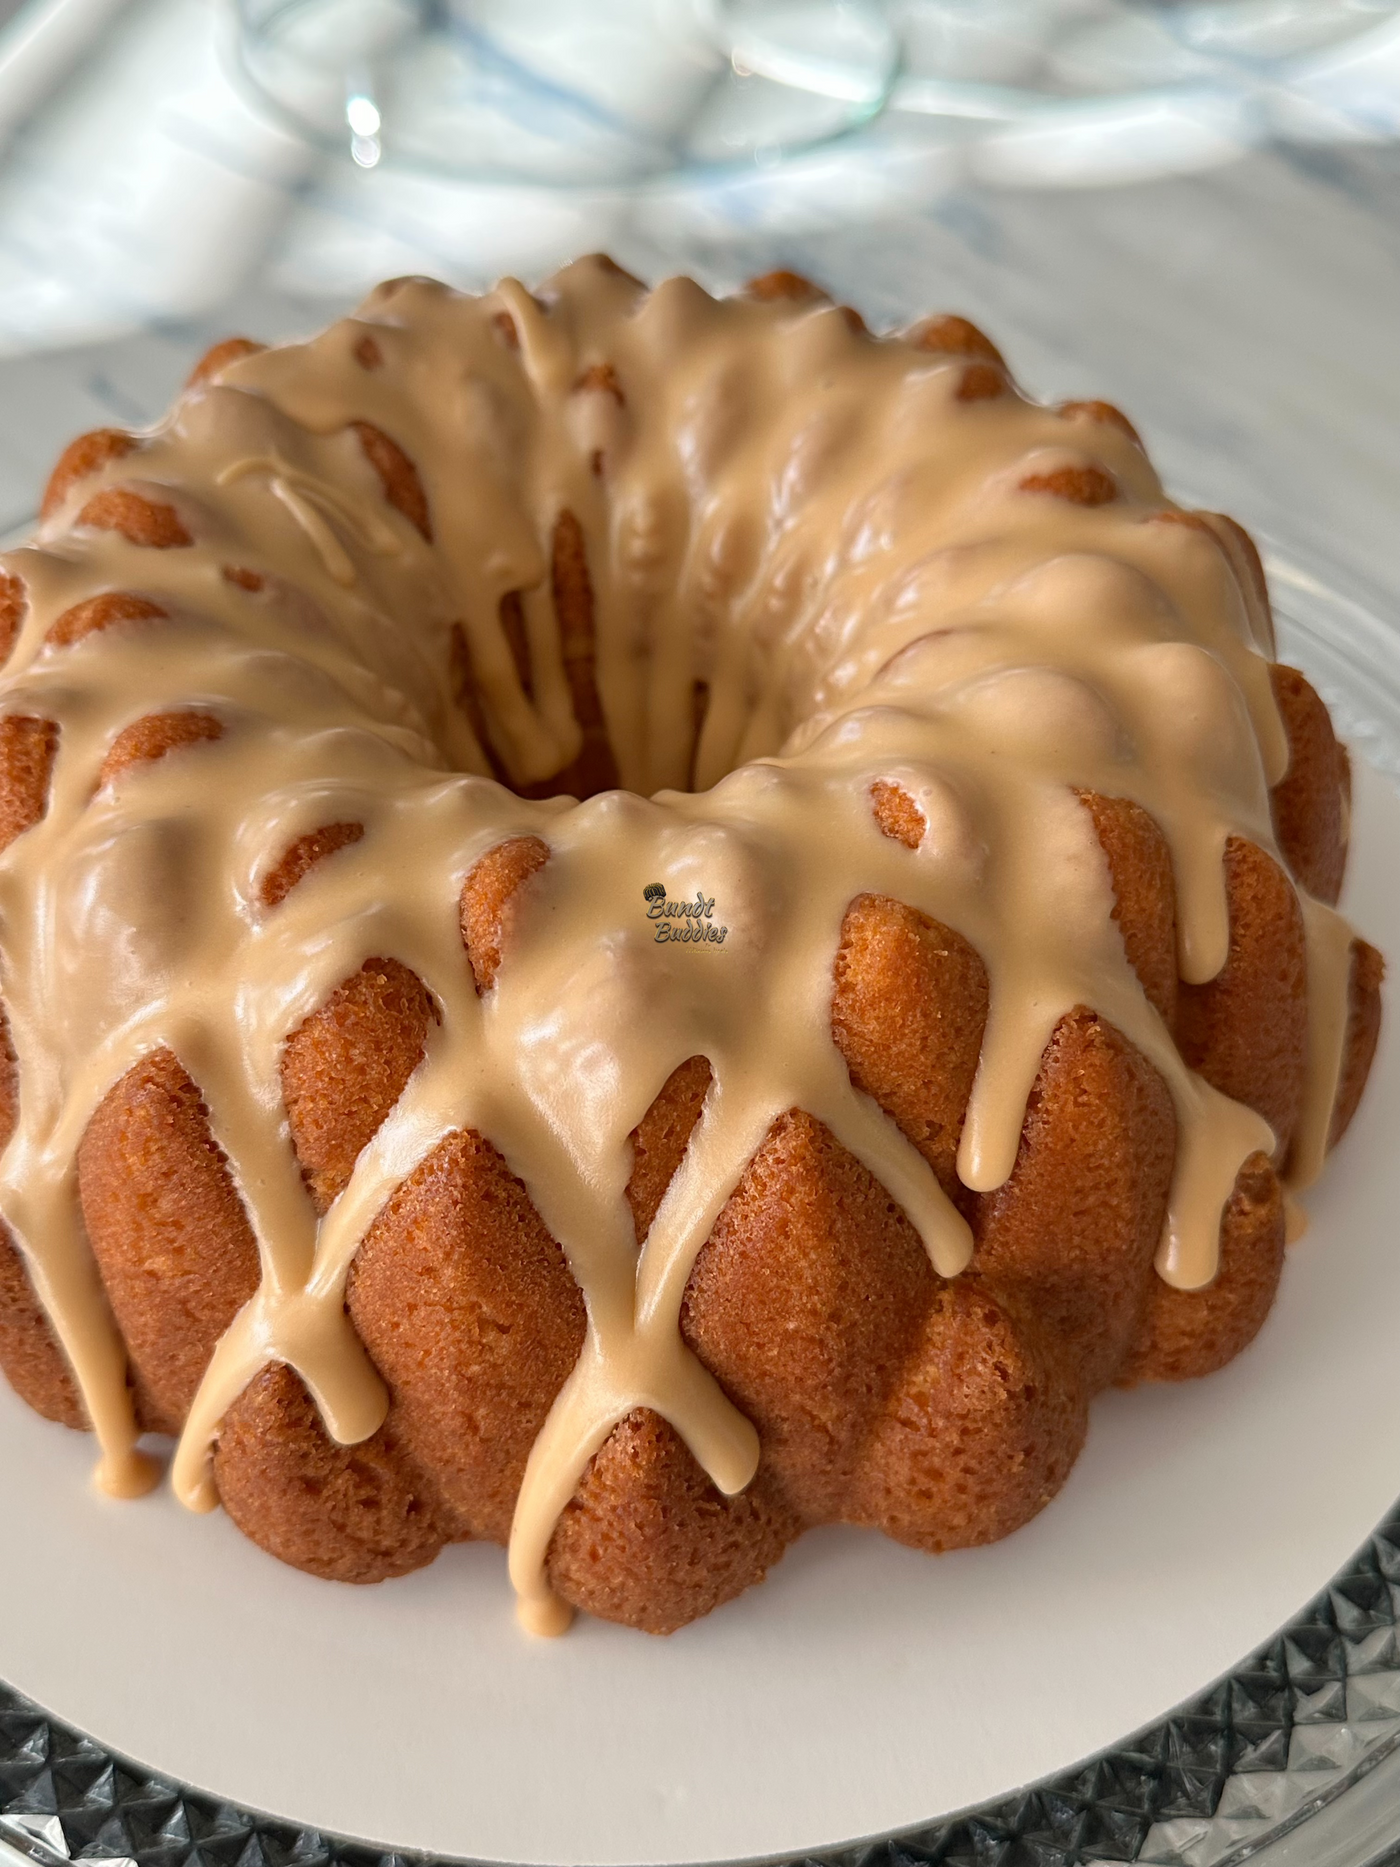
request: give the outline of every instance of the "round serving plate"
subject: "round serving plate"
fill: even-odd
[[[501,1551],[453,1547],[425,1572],[369,1590],[335,1587],[286,1570],[240,1538],[227,1519],[186,1516],[165,1491],[129,1506],[99,1499],[88,1482],[91,1446],[0,1393],[0,1677],[0,1844],[42,1863],[80,1855],[174,1864],[353,1861],[405,1850],[495,1862],[676,1863],[858,1851],[861,1858],[1044,1865],[1108,1859],[1213,1867],[1244,1859],[1352,1867],[1380,1858],[1400,1754],[1400,1406],[1400,1258],[1391,1241],[1400,1192],[1400,1021],[1389,1017],[1362,1111],[1309,1205],[1273,1315],[1253,1348],[1209,1381],[1103,1395],[1071,1481],[1036,1521],[995,1547],[929,1558],[850,1529],[809,1533],[756,1590],[666,1641],[586,1620],[560,1642],[533,1642],[515,1626]],[[1400,953],[1400,797],[1400,644],[1375,611],[1314,570],[1274,554],[1281,652],[1314,675],[1359,751],[1348,913],[1378,946]]]

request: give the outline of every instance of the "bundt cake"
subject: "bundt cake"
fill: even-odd
[[[1255,1336],[1279,1281],[1289,1204],[1355,1111],[1377,1037],[1381,960],[1335,912],[1347,841],[1348,762],[1304,677],[1277,662],[1259,557],[1232,521],[1169,502],[1129,421],[1104,402],[1031,403],[980,330],[949,315],[886,338],[790,273],[719,301],[683,277],[652,289],[594,257],[531,292],[512,280],[480,298],[406,278],[307,344],[220,344],[155,431],[84,435],[53,470],[36,539],[0,560],[0,979],[7,1016],[0,1169],[0,1365],[41,1414],[97,1433],[104,1486],[132,1494],[153,1478],[141,1434],[176,1435],[172,1482],[190,1506],[222,1506],[263,1549],[317,1575],[367,1583],[425,1565],[452,1539],[504,1542],[526,1626],[555,1630],[574,1607],[652,1631],[674,1630],[755,1582],[806,1526],[840,1520],[934,1551],[1000,1539],[1046,1505],[1076,1459],[1096,1390],[1216,1370]]]

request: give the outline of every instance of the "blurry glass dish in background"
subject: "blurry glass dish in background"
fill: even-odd
[[[0,31],[0,356],[98,342],[172,320],[202,318],[246,289],[343,305],[381,277],[418,270],[478,289],[505,271],[536,277],[579,251],[609,247],[639,270],[695,269],[745,243],[770,249],[839,228],[944,211],[984,190],[1102,187],[1211,168],[1270,142],[1352,144],[1400,138],[1400,0],[503,0],[28,0]]]
[[[237,0],[236,64],[257,98],[295,132],[371,168],[385,158],[466,179],[589,188],[689,176],[699,184],[725,170],[767,168],[869,130],[926,143],[1007,145],[1033,137],[1020,179],[1080,183],[1201,166],[1272,136],[1393,135],[1400,124],[1400,69],[1395,0],[622,0],[583,8],[566,0]]]
[[[1311,60],[1374,30],[1396,11],[1388,0],[906,0],[895,9],[903,34],[909,73],[896,101],[906,108],[958,114],[1016,117],[1051,103],[1186,83],[1267,84],[1307,81]]]
[[[923,211],[957,187],[1099,186],[1212,167],[1272,140],[1366,141],[1400,136],[1400,8],[1395,0],[613,0],[584,7],[567,0],[231,0],[230,66],[252,107],[318,157],[325,214],[303,227],[293,289],[342,294],[365,287],[377,273],[428,269],[459,283],[482,284],[500,271],[536,272],[586,246],[625,247],[667,265],[740,238],[790,236],[877,216]]]
[[[237,58],[256,93],[294,129],[370,168],[383,156],[467,179],[583,187],[624,184],[701,165],[768,162],[860,127],[885,108],[900,68],[899,41],[881,7],[862,0],[793,0],[787,4],[752,4],[747,0],[617,0],[584,8],[570,0],[238,0]]]

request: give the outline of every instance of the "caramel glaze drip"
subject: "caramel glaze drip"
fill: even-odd
[[[38,541],[9,555],[0,586],[13,645],[0,724],[24,749],[0,872],[4,990],[20,1084],[17,1125],[0,1161],[0,1205],[76,1375],[113,1491],[144,1483],[120,1342],[78,1211],[75,1155],[103,1094],[139,1060],[168,1052],[198,1088],[256,1239],[260,1277],[204,1372],[174,1458],[175,1489],[194,1508],[214,1503],[209,1448],[229,1404],[272,1362],[297,1370],[337,1442],[373,1434],[387,1397],[345,1314],[344,1282],[360,1241],[393,1190],[449,1134],[478,1130],[522,1179],[586,1299],[587,1339],[532,1451],[515,1512],[509,1564],[528,1626],[561,1624],[543,1569],[552,1527],[609,1431],[642,1407],[668,1420],[724,1493],[754,1476],[758,1437],[682,1340],[677,1317],[695,1257],[772,1123],[797,1108],[822,1121],[904,1209],[945,1278],[967,1265],[970,1229],[920,1153],[851,1078],[832,1035],[833,960],[853,897],[892,896],[960,933],[986,962],[991,1008],[956,1163],[964,1186],[988,1192],[1009,1178],[1041,1054],[1062,1016],[1091,1007],[1154,1063],[1175,1101],[1179,1145],[1157,1268],[1182,1291],[1212,1280],[1224,1207],[1243,1161],[1276,1145],[1266,1121],[1189,1069],[1125,952],[1105,857],[1079,793],[1133,801],[1159,824],[1172,854],[1184,989],[1213,980],[1230,950],[1223,858],[1236,839],[1276,855],[1269,800],[1289,755],[1271,684],[1269,611],[1227,523],[1173,509],[1130,428],[1095,405],[1035,406],[953,319],[884,341],[817,295],[774,290],[719,302],[682,277],[648,292],[604,261],[580,260],[534,296],[513,280],[476,299],[419,279],[395,282],[313,342],[269,350],[235,344],[148,436],[107,436],[63,464]],[[279,1070],[288,1036],[368,960],[409,969],[431,995],[422,1062],[320,1219],[293,1154]],[[1305,897],[1310,1015],[1303,1118],[1290,1155],[1298,1183],[1321,1164],[1341,1069],[1352,933],[1328,905]],[[627,1199],[633,1131],[675,1069],[703,1057],[712,1073],[700,1120],[640,1246]],[[548,856],[515,903],[508,952],[479,992],[458,920],[464,880],[486,851],[526,836]],[[642,890],[659,880],[672,901],[709,898],[724,943],[656,943]]]

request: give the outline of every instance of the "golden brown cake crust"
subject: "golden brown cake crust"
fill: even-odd
[[[35,1294],[26,1265],[6,1226],[0,1223],[0,1367],[15,1392],[43,1417],[79,1430],[88,1430],[89,1423],[77,1384],[51,1324]],[[0,1148],[8,1143],[15,1130],[18,1108],[17,1069],[4,1008],[0,1004]]]
[[[1009,385],[1003,371],[991,363],[975,361],[966,366],[961,374],[955,398],[961,403],[976,402],[996,399],[1008,393]]]
[[[362,824],[348,821],[327,824],[294,840],[265,878],[261,890],[262,903],[267,907],[277,906],[306,874],[324,857],[361,840],[365,831]]]
[[[1019,483],[1022,491],[1049,495],[1079,506],[1096,507],[1110,503],[1117,497],[1118,489],[1112,477],[1103,469],[1093,466],[1064,466],[1025,476]]]
[[[93,1114],[78,1152],[79,1184],[85,1222],[105,1287],[125,1342],[144,1425],[164,1433],[178,1433],[214,1348],[240,1308],[257,1290],[260,1273],[257,1250],[224,1156],[210,1135],[207,1110],[194,1083],[170,1051],[157,1051],[125,1073]]]
[[[53,468],[42,499],[40,510],[41,519],[48,519],[60,509],[75,486],[110,463],[126,457],[136,450],[138,445],[135,437],[121,430],[99,429],[78,437],[66,447]]]
[[[560,1251],[498,1152],[474,1133],[452,1135],[405,1181],[367,1235],[352,1268],[346,1301],[356,1329],[394,1396],[398,1429],[419,1465],[432,1472],[454,1535],[504,1542],[529,1450],[583,1343],[584,1304]]]
[[[910,339],[918,348],[935,353],[969,356],[980,359],[1004,371],[1006,366],[1004,357],[992,340],[967,318],[953,314],[945,314],[922,321],[910,333]]]
[[[798,303],[804,303],[825,299],[825,293],[810,280],[792,270],[779,268],[753,278],[746,283],[745,290],[748,295],[761,301],[786,300]]]
[[[1367,942],[1358,938],[1353,945],[1349,995],[1350,1005],[1343,1064],[1328,1144],[1334,1147],[1343,1137],[1360,1103],[1378,1043],[1382,1015],[1381,986],[1386,972],[1384,957]]]
[[[387,502],[405,515],[426,541],[431,542],[433,533],[428,501],[416,468],[398,443],[380,429],[365,421],[351,423],[367,459],[379,476]]]
[[[787,1502],[808,1524],[842,1519],[867,1439],[913,1342],[937,1280],[917,1235],[879,1183],[811,1116],[795,1111],[778,1120],[754,1157],[695,1263],[682,1308],[683,1337],[760,1434],[764,1466]]]
[[[618,783],[616,762],[607,735],[595,674],[594,597],[583,530],[574,514],[566,508],[557,518],[551,543],[551,589],[574,716],[582,734],[583,744],[573,763],[543,785],[521,787],[526,795],[574,794],[585,798]]]
[[[913,850],[920,845],[927,829],[926,819],[915,801],[901,785],[885,780],[879,780],[870,787],[872,813],[883,834]]]
[[[543,867],[549,856],[548,846],[538,837],[516,837],[496,846],[476,863],[463,886],[460,910],[462,935],[478,993],[487,991],[493,985],[519,904],[517,894],[522,885]]]
[[[64,611],[50,627],[46,640],[53,647],[67,647],[118,623],[165,618],[168,613],[161,605],[136,593],[109,591],[85,600]]]
[[[1122,934],[1125,952],[1147,996],[1170,1028],[1176,1016],[1178,992],[1175,892],[1170,851],[1162,832],[1147,812],[1130,800],[1080,791],[1079,798],[1089,812],[1108,864],[1115,897],[1114,918]]]
[[[252,1382],[225,1415],[214,1455],[215,1476],[223,1506],[245,1535],[278,1559],[326,1579],[368,1584],[410,1572],[433,1560],[445,1541],[431,1484],[403,1454],[392,1417],[369,1439],[345,1448],[331,1441],[300,1378],[284,1366],[271,1366]]]
[[[619,1424],[593,1459],[553,1533],[547,1563],[551,1585],[563,1600],[596,1616],[658,1634],[670,1634],[759,1582],[803,1526],[763,1470],[741,1495],[727,1499],[717,1491],[671,1426],[650,1411],[640,1410]]]
[[[431,999],[417,977],[396,959],[371,959],[288,1037],[281,1068],[282,1087],[297,1157],[318,1211],[324,1212],[348,1182],[356,1158],[382,1124],[423,1055],[427,1033],[436,1015]]]
[[[639,1248],[643,1241],[673,1176],[679,1166],[713,1079],[708,1059],[696,1055],[676,1067],[633,1134],[633,1167],[626,1189]]]
[[[11,713],[0,720],[0,849],[6,848],[14,839],[42,818],[47,804],[51,771],[58,744],[58,727],[50,720]]]
[[[25,1264],[6,1228],[0,1231],[0,1369],[17,1395],[44,1418],[79,1430],[89,1430],[89,1420],[74,1378],[43,1309],[35,1295]]]
[[[121,731],[113,741],[99,771],[99,785],[113,784],[133,767],[162,758],[168,753],[219,739],[223,733],[222,723],[211,714],[191,710],[143,716]]]
[[[1276,862],[1253,845],[1231,836],[1225,847],[1225,875],[1230,918],[1229,953],[1223,971],[1205,985],[1181,984],[1176,1025],[1177,1046],[1186,1062],[1220,1092],[1257,1110],[1274,1130],[1280,1162],[1287,1157],[1302,1101],[1307,1023],[1306,949],[1302,914],[1293,887]]]
[[[1102,400],[1063,401],[1058,407],[1058,413],[1067,418],[1081,417],[1115,427],[1137,446],[1141,448],[1143,444],[1137,430],[1125,414],[1114,405]]]
[[[1273,1303],[1284,1261],[1285,1221],[1281,1189],[1268,1159],[1260,1153],[1245,1163],[1222,1221],[1219,1271],[1210,1286],[1200,1291],[1176,1291],[1157,1279],[1149,1286],[1147,1313],[1139,1338],[1117,1378],[1126,1386],[1145,1380],[1180,1380],[1201,1377],[1222,1368],[1254,1340]]]
[[[213,345],[196,363],[186,379],[186,388],[194,388],[217,378],[226,367],[244,358],[261,352],[265,346],[253,340],[240,336],[232,336]]]
[[[990,995],[984,962],[966,940],[917,911],[885,897],[865,896],[853,901],[845,916],[835,967],[832,1013],[833,1033],[856,1086],[875,1098],[924,1156],[951,1197],[968,1200],[957,1178],[956,1157],[964,1116],[977,1066]]]
[[[8,659],[28,610],[28,600],[26,587],[21,577],[5,571],[0,571],[0,664]]]
[[[1031,1318],[1015,1315],[1008,1301],[969,1272],[940,1289],[927,1312],[888,1413],[882,1417],[866,1450],[853,1517],[877,1526],[897,1541],[934,1552],[992,1542],[1018,1528],[1044,1507],[1061,1487],[1082,1445],[1087,1426],[1087,1394],[1063,1363],[1052,1359]]]
[[[1104,1021],[1082,1007],[1059,1022],[1044,1055],[1031,1097],[1015,1170],[1003,1188],[981,1197],[973,1228],[978,1242],[972,1266],[1064,1355],[1087,1397],[1114,1378],[1141,1325],[1175,1153],[1176,1123],[1170,1096],[1156,1070]]]
[[[78,522],[93,529],[117,532],[133,545],[158,549],[189,547],[194,540],[173,506],[146,497],[127,487],[109,486],[96,493],[85,503],[78,516]]]

